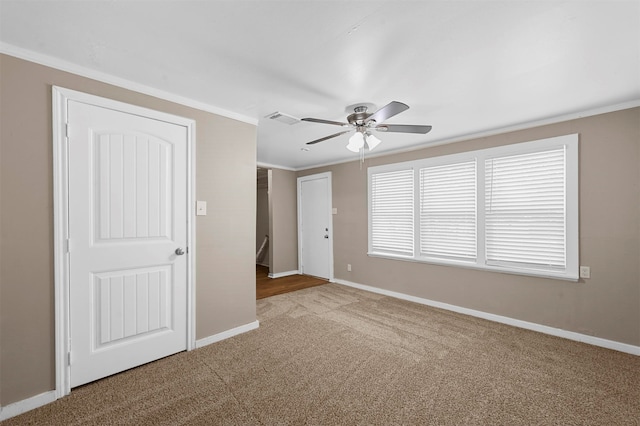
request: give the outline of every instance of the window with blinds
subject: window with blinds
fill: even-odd
[[[578,244],[578,134],[464,153],[369,168],[369,256],[402,257],[410,260],[545,277],[577,280],[579,267]]]
[[[485,159],[485,198],[486,260],[488,264],[508,266],[513,265],[563,271],[566,267],[565,223],[566,219],[565,164],[565,148],[561,147],[553,150]]]
[[[465,162],[420,168],[420,252],[422,256],[453,259],[470,260],[476,260],[476,164],[474,160]]]
[[[379,253],[385,253],[403,256],[413,256],[414,252],[414,173],[413,169],[405,169],[396,171],[376,173],[371,175],[370,182],[370,240],[372,250]]]

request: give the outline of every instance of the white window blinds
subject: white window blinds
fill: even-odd
[[[577,280],[579,271],[578,134],[557,137],[393,164],[369,167],[369,255],[445,265],[561,279]]]
[[[376,252],[407,256],[413,256],[414,252],[414,173],[413,169],[376,173],[371,175],[370,207],[371,211],[370,224],[370,235],[371,249]]]
[[[450,164],[428,167],[420,169],[420,254],[424,256],[450,259],[475,260],[476,256],[476,161],[468,161],[462,163]]]
[[[485,199],[486,263],[500,266],[511,265],[552,270],[564,270],[566,266],[565,227],[566,220],[565,167],[565,147],[556,149],[526,154],[489,158],[485,160]]]

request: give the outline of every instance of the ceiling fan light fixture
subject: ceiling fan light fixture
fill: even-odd
[[[359,131],[356,132],[356,133],[349,138],[349,142],[347,146],[346,145],[347,149],[353,152],[358,153],[364,146],[365,141],[364,140],[364,135]]]
[[[311,145],[349,133],[355,130],[355,134],[349,138],[349,141],[346,147],[350,152],[360,153],[363,159],[365,146],[370,151],[374,150],[382,141],[372,134],[373,130],[385,132],[400,133],[427,134],[431,129],[431,125],[381,124],[387,120],[408,109],[410,107],[402,102],[392,101],[391,102],[372,113],[367,112],[371,104],[357,104],[349,106],[345,111],[354,111],[347,116],[346,122],[341,122],[315,118],[301,118],[302,121],[315,123],[326,124],[343,127],[348,127],[350,130],[343,131],[305,143]]]
[[[375,136],[371,134],[367,134],[366,137],[366,142],[369,149],[369,151],[371,151],[381,143],[381,140]]]

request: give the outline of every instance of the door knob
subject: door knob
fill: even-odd
[[[175,251],[175,254],[179,256],[184,255],[185,253],[185,252],[182,248],[178,247]]]

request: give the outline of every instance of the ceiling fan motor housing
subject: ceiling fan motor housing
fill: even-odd
[[[367,120],[372,114],[367,112],[368,108],[367,106],[357,106],[354,108],[354,112],[347,117],[347,121],[351,124],[357,127],[362,127],[368,125]],[[372,122],[375,123],[375,121]]]

